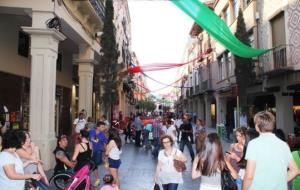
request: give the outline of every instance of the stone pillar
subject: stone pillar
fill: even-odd
[[[211,104],[212,100],[210,95],[206,95],[204,99],[205,99],[205,119],[206,127],[212,127],[211,111]]]
[[[78,64],[79,88],[79,102],[78,107],[79,111],[83,109],[85,109],[87,113],[87,117],[92,116],[93,88],[93,80],[94,68],[94,64],[95,60],[89,59],[78,59],[74,61]]]
[[[56,64],[59,42],[67,38],[61,33],[54,29],[27,27],[22,27],[23,30],[31,35],[31,69],[30,92],[30,130],[32,141],[38,145],[40,149],[41,160],[43,160],[45,170],[51,169],[54,165],[54,156],[49,156],[56,146],[56,141],[54,128],[55,110],[56,73]]]
[[[198,116],[200,119],[205,120],[205,117],[204,112],[205,114],[204,105],[204,101],[201,97],[198,101]]]
[[[93,101],[93,84],[94,68],[94,64],[97,64],[97,62],[94,58],[94,52],[91,47],[88,46],[84,44],[85,45],[80,45],[79,50],[79,58],[74,60],[75,64],[78,64],[79,87],[79,98],[78,111],[85,109],[87,113],[87,117],[92,116]]]
[[[217,124],[223,123],[224,124],[225,124],[226,118],[226,98],[219,96],[221,95],[216,95],[216,99],[217,115]]]
[[[282,129],[284,132],[286,136],[290,133],[292,133],[294,132],[293,111],[293,97],[291,96],[282,96],[281,92],[274,94],[276,99],[276,127]]]

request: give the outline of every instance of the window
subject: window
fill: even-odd
[[[227,62],[228,60],[228,72],[229,76],[228,74],[229,77],[234,75],[235,64],[234,61],[233,57],[230,51],[228,54]]]
[[[272,32],[272,37],[273,47],[281,45],[286,44],[285,36],[285,25],[284,16],[284,12],[281,12],[270,21],[271,22]]]
[[[249,42],[251,47],[254,47],[254,39],[253,30],[252,30],[248,32],[249,38]]]
[[[22,31],[19,31],[18,47],[18,55],[25,57],[27,57],[28,59],[29,53],[29,39],[30,39],[28,34]]]
[[[287,66],[286,49],[286,47],[279,45],[282,45],[286,44],[285,25],[284,12],[281,12],[270,21],[271,22],[272,32],[272,39],[273,47],[277,47],[279,46],[279,48],[277,48],[273,51],[274,67],[275,69],[279,69]]]
[[[239,7],[239,1],[238,0],[234,0],[232,1],[234,13],[234,18],[237,18],[238,17]]]
[[[225,21],[227,25],[231,24],[231,18],[230,9],[229,5],[226,9],[225,7],[224,14],[224,21]]]
[[[198,85],[199,84],[198,75],[198,71],[195,71],[194,74],[194,86]]]
[[[224,58],[224,55],[222,55],[218,58],[219,68],[219,78],[220,80],[224,80],[226,77],[226,66]]]

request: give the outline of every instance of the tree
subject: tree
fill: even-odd
[[[140,100],[137,104],[137,105],[139,108],[145,110],[143,111],[152,112],[155,110],[156,106],[155,102],[151,100]]]
[[[118,91],[117,86],[118,88],[117,73],[117,67],[118,63],[117,63],[119,55],[116,39],[115,32],[116,34],[115,27],[113,21],[114,17],[114,13],[113,0],[106,0],[105,15],[103,30],[103,34],[101,36],[101,48],[100,52],[101,56],[100,59],[100,63],[97,67],[97,70],[99,78],[99,85],[102,86],[100,95],[100,101],[104,109],[104,113],[108,113],[109,109],[117,102],[118,98]]]
[[[238,56],[234,56],[235,62],[235,74],[238,87],[238,93],[240,100],[240,108],[241,106],[243,112],[246,110],[247,106],[247,95],[246,91],[248,86],[253,79],[254,79],[255,75],[253,71],[253,66],[252,59],[250,58],[243,58]],[[249,34],[247,33],[242,10],[240,8],[237,20],[237,27],[235,35],[240,41],[250,46]]]

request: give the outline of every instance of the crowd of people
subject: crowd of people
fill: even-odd
[[[230,185],[239,190],[255,190],[259,189],[270,190],[286,190],[290,187],[294,190],[300,190],[300,150],[292,153],[287,143],[283,141],[282,137],[278,138],[279,134],[275,128],[275,118],[273,114],[267,111],[263,111],[256,114],[254,118],[255,128],[240,127],[235,130],[235,136],[236,142],[231,144],[228,150],[224,150],[219,136],[215,133],[208,133],[203,120],[197,118],[193,123],[190,114],[184,114],[174,120],[170,117],[163,118],[158,116],[146,122],[139,114],[126,118],[125,127],[123,131],[125,135],[125,143],[134,142],[137,148],[151,149],[153,157],[157,159],[157,164],[154,177],[154,183],[162,185],[164,190],[176,190],[183,181],[183,173],[186,169],[186,163],[190,160],[192,164],[191,173],[191,179],[201,178],[199,190],[221,190]],[[122,141],[120,135],[121,130],[111,126],[104,115],[100,121],[94,123],[90,118],[86,122],[84,113],[80,113],[73,123],[74,135],[74,148],[71,155],[68,151],[69,139],[64,133],[57,137],[57,146],[53,152],[56,162],[54,173],[62,171],[71,171],[75,173],[88,163],[92,162],[94,166],[91,170],[95,179],[93,186],[103,190],[116,190],[121,189],[119,177],[119,169],[121,165]],[[39,156],[39,148],[32,142],[28,132],[19,130],[2,131],[2,150],[0,154],[0,189],[24,189],[26,179],[34,179],[45,185],[50,185],[43,169],[43,164]],[[102,186],[99,171],[105,173]],[[184,154],[184,147],[188,147],[189,157]],[[104,164],[105,172],[98,168],[102,164]]]
[[[119,134],[119,130],[109,127],[109,124],[104,115],[102,120],[94,123],[89,119],[85,121],[85,115],[82,111],[74,121],[73,126],[74,135],[72,140],[75,142],[74,149],[72,149],[72,155],[69,154],[69,137],[63,133],[57,137],[57,146],[53,152],[56,163],[53,174],[64,171],[69,171],[75,174],[77,172],[86,165],[92,163],[93,167],[92,168],[95,181],[93,185],[94,187],[98,187],[104,190],[119,190],[120,186],[118,174],[118,170],[121,164],[120,155],[122,152],[122,142]],[[0,189],[6,190],[10,189],[17,190],[21,190],[34,188],[31,183],[27,183],[27,180],[33,180],[42,187],[49,187],[49,182],[43,168],[43,163],[39,156],[39,148],[31,141],[29,133],[27,131],[10,129],[6,131],[1,131],[2,142],[1,142],[0,165]],[[106,171],[102,171],[105,175],[103,179],[104,184],[101,188],[100,185],[101,181],[98,166],[106,162]]]
[[[184,146],[187,145],[193,165],[191,175],[192,179],[201,178],[199,186],[199,190],[217,190],[226,189],[230,185],[238,190],[256,190],[260,189],[269,190],[286,190],[290,187],[294,190],[300,189],[299,183],[300,151],[296,151],[292,153],[287,143],[280,138],[275,127],[275,118],[273,114],[267,111],[263,111],[256,114],[254,118],[255,129],[251,128],[242,127],[235,129],[235,136],[236,142],[230,145],[228,150],[223,150],[220,138],[216,133],[207,133],[203,120],[196,120],[196,126],[192,127],[189,115],[184,113],[181,121],[179,120],[171,121],[173,126],[169,126],[170,120],[159,122],[154,122],[154,129],[157,125],[161,125],[161,131],[160,144],[162,147],[158,154],[158,162],[154,178],[154,183],[161,183],[164,190],[176,190],[179,184],[183,183],[182,176],[182,171],[176,170],[175,161],[178,159],[184,162],[187,160],[183,152]],[[194,140],[197,148],[194,155],[193,142]],[[171,129],[174,125],[175,129],[170,132],[164,128]],[[180,140],[179,147],[175,144],[176,140]],[[154,149],[154,154],[158,149]],[[291,185],[287,184],[291,181]]]

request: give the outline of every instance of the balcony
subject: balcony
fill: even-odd
[[[101,31],[103,27],[105,15],[105,8],[103,2],[103,0],[83,0],[79,1],[71,0],[63,0],[64,4],[69,11],[72,12],[73,17],[81,23],[83,23],[82,26],[84,29],[94,36],[95,33]]]
[[[91,3],[97,14],[102,20],[103,21],[104,21],[105,15],[105,7],[102,1],[103,0],[89,0],[90,4]]]
[[[211,87],[211,81],[209,78],[208,80],[202,81],[202,90],[205,91],[211,91],[212,90]]]
[[[193,96],[194,94],[194,87],[190,87],[189,89],[190,93],[190,96]]]
[[[287,67],[287,62],[286,51],[286,47],[284,47],[273,51],[274,68],[274,70],[282,69],[283,68]]]
[[[190,92],[188,88],[186,90],[186,97],[189,97],[190,96]]]
[[[193,95],[197,95],[200,94],[200,85],[196,85],[195,88],[195,94]]]

